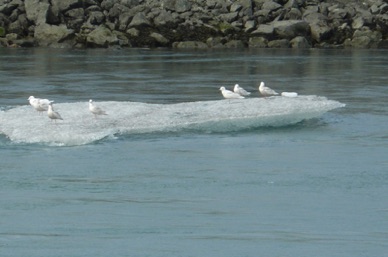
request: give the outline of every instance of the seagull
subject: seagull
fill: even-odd
[[[248,96],[252,93],[246,91],[245,89],[241,87],[237,84],[235,84],[234,89],[234,93],[236,93],[242,96]]]
[[[240,95],[229,90],[225,89],[225,87],[222,87],[218,90],[220,90],[224,98],[229,99],[233,99],[244,98],[244,97]]]
[[[90,98],[89,103],[89,109],[92,114],[94,114],[95,117],[97,117],[97,115],[107,115],[105,111],[98,107],[94,105],[92,100]]]
[[[266,87],[264,82],[261,82],[259,88],[260,93],[265,96],[269,96],[278,95],[278,93],[272,89],[268,87]]]
[[[58,119],[63,120],[59,113],[55,111],[54,110],[52,104],[51,100],[48,106],[48,110],[47,112],[48,116],[50,119],[55,121],[56,123],[56,119]]]
[[[28,99],[29,102],[31,106],[33,106],[34,109],[40,113],[48,110],[48,106],[51,101],[47,99],[45,99],[35,98],[34,96],[30,96]]]

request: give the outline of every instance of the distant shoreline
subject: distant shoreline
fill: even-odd
[[[156,48],[160,47],[173,48],[205,49],[210,48],[360,48],[364,49],[375,48],[388,48],[388,1],[378,0],[354,1],[350,2],[342,0],[238,0],[234,1],[216,0],[203,1],[197,0],[101,0],[54,0],[50,1],[28,0],[22,1],[12,0],[0,7],[0,47],[33,47],[76,48],[141,47]]]

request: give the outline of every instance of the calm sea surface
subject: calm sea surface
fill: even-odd
[[[180,51],[139,49],[135,50],[86,50],[0,49],[0,257],[27,256],[31,257],[182,256],[208,257],[264,256],[311,257],[377,257],[388,256],[388,51],[369,50],[312,50]],[[342,108],[335,108],[316,118],[275,127],[256,125],[238,127],[240,119],[234,115],[228,122],[216,120],[230,110],[232,114],[241,106],[222,98],[218,87],[224,86],[230,89],[237,83],[253,94],[250,98],[260,98],[256,88],[261,80],[277,91],[298,92],[300,96],[316,94],[347,105]],[[33,110],[26,99],[31,95],[54,100],[65,120],[55,124]],[[96,119],[86,111],[89,98],[104,107],[108,115]],[[68,109],[84,111],[79,119],[82,129],[72,131],[72,121],[64,115]],[[291,108],[287,115],[296,119],[293,108],[299,103],[286,99],[266,112],[271,115],[284,105]],[[304,112],[321,108],[311,99],[311,106],[296,106]],[[257,111],[255,106],[248,105],[240,110],[242,114]],[[203,127],[190,130],[192,120]],[[263,103],[273,104],[276,99],[259,99]],[[120,112],[126,114],[127,120],[118,119]],[[210,120],[203,125],[198,117]],[[57,141],[55,135],[67,136]]]

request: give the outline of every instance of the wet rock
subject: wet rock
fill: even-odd
[[[245,45],[242,40],[233,40],[229,41],[223,45],[227,48],[238,48],[236,49],[241,48],[239,49],[244,48],[245,48]]]
[[[311,48],[312,45],[311,45],[305,37],[299,36],[294,38],[290,41],[290,43],[292,48]]]
[[[286,39],[279,39],[281,40],[277,40],[269,41],[268,43],[268,47],[271,48],[290,48],[291,44],[290,46],[290,41]]]
[[[202,42],[198,41],[186,41],[182,42],[174,42],[172,46],[175,48],[184,49],[204,49],[208,48],[208,45]]]

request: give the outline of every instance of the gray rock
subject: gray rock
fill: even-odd
[[[133,16],[132,12],[126,12],[121,14],[120,15],[118,20],[119,26],[119,30],[121,31],[125,31],[127,29],[128,25],[132,19],[133,17]]]
[[[309,48],[313,47],[311,45],[305,37],[298,36],[298,37],[293,38],[290,42],[292,48]]]
[[[240,48],[245,48],[245,45],[242,40],[232,40],[228,42],[223,45],[227,48],[237,48],[242,49]]]
[[[266,38],[262,37],[251,37],[249,40],[248,44],[249,48],[266,48],[268,45],[268,40]]]
[[[362,28],[365,24],[364,20],[362,16],[360,16],[353,20],[352,24],[352,28],[354,29],[358,29]]]
[[[326,24],[322,22],[317,22],[319,23],[310,24],[311,31],[311,35],[314,40],[318,42],[321,42],[329,38],[332,33],[332,28]]]
[[[118,37],[108,28],[103,25],[98,26],[96,29],[89,33],[86,39],[87,43],[88,44],[95,47],[108,47],[109,45],[113,45],[118,43]]]
[[[118,3],[117,3],[110,9],[109,10],[109,16],[111,20],[117,20],[121,14],[126,13],[124,12],[129,12],[131,11],[130,8],[127,7]]]
[[[56,7],[57,7],[60,12],[64,12],[70,9],[71,8],[81,7],[82,5],[81,1],[79,0],[51,0],[51,4]]]
[[[245,22],[244,29],[245,33],[249,33],[255,30],[256,26],[256,22],[253,20],[249,20]]]
[[[70,37],[72,35],[74,35],[74,31],[70,29],[69,29],[64,25],[58,25],[60,26],[45,24],[40,24],[36,26],[35,30],[34,37],[36,41],[39,46],[52,46],[62,42],[66,39]]]
[[[302,18],[302,13],[299,9],[295,8],[291,8],[285,15],[284,18],[287,20],[301,20]]]
[[[161,10],[158,16],[154,18],[154,22],[155,26],[163,26],[170,23],[170,24],[175,23],[176,20],[174,16],[170,11],[162,10]]]
[[[25,7],[26,11],[27,19],[37,25],[46,23],[46,19],[47,15],[50,5],[48,1],[48,0],[41,1],[39,0],[25,0]]]
[[[269,41],[268,43],[268,47],[271,48],[290,48],[290,41],[286,39],[279,39],[281,40],[277,40]]]
[[[240,12],[238,11],[242,10],[243,6],[241,4],[237,3],[233,3],[230,8],[230,12]]]
[[[286,39],[291,39],[298,36],[308,36],[310,33],[310,26],[306,21],[298,20],[290,20],[288,21],[277,21],[273,23],[274,31],[275,35],[276,35],[281,38]]]
[[[169,42],[169,40],[162,35],[158,33],[154,32],[150,34],[150,37],[155,39],[156,41],[162,45],[167,45]]]
[[[134,28],[131,28],[127,30],[126,33],[131,36],[134,37],[138,37],[140,35],[140,31],[138,29]]]
[[[90,13],[89,16],[88,22],[93,25],[98,25],[102,24],[105,20],[105,16],[102,12],[98,11],[94,11]]]
[[[174,48],[185,49],[204,49],[208,48],[207,44],[204,43],[199,41],[186,41],[182,42],[174,42],[173,45]]]
[[[273,25],[263,24],[261,24],[256,30],[251,33],[252,36],[260,36],[268,38],[270,38],[272,37],[274,33],[274,29]]]
[[[228,13],[219,15],[219,19],[222,21],[229,22],[227,23],[231,23],[236,20],[237,20],[238,16],[238,12],[231,12],[233,13]]]
[[[150,26],[151,24],[149,20],[147,19],[146,15],[142,12],[138,13],[133,17],[133,18],[130,24],[129,23],[129,27],[141,27]]]
[[[382,40],[382,36],[381,32],[377,31],[371,31],[368,27],[364,27],[359,30],[354,31],[353,37],[351,41],[351,46],[355,48],[377,48],[377,47]]]
[[[273,12],[277,10],[282,8],[282,5],[279,4],[275,2],[271,1],[265,1],[263,5],[262,4],[262,9],[267,10],[270,12]]]
[[[191,3],[187,0],[176,0],[175,3],[175,11],[179,13],[181,13],[189,11],[191,8]]]
[[[102,4],[100,5],[103,10],[107,10],[108,12],[112,7],[113,9],[114,4],[118,1],[114,0],[104,0],[100,3]]]
[[[223,48],[224,46],[224,38],[220,37],[211,37],[207,39],[206,42],[207,45],[212,48]]]

